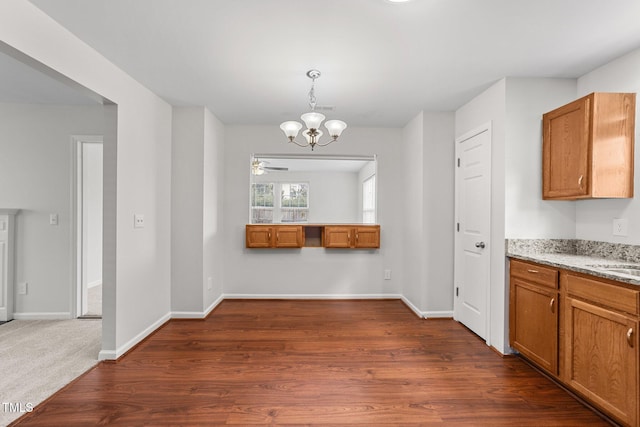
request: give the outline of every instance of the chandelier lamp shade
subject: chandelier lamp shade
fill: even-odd
[[[327,142],[320,142],[323,132],[320,128],[326,117],[322,114],[315,111],[316,106],[315,87],[315,80],[320,77],[321,73],[317,70],[310,70],[305,74],[312,80],[312,84],[309,94],[309,104],[311,111],[301,115],[301,119],[307,128],[301,133],[307,142],[298,142],[296,139],[303,126],[300,122],[294,121],[287,121],[282,123],[280,127],[289,141],[301,147],[306,147],[310,146],[313,152],[315,146],[325,146],[337,140],[347,126],[345,122],[338,120],[329,120],[325,122],[324,126],[330,138]]]

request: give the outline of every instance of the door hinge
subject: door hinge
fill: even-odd
[[[458,158],[457,161],[457,167],[460,167],[461,163],[460,158]]]
[[[460,230],[460,223],[458,222],[456,226],[457,232],[461,231]]]
[[[456,297],[460,296],[459,295],[459,289],[460,288],[456,287]]]

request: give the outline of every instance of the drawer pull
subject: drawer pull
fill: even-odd
[[[551,313],[555,313],[554,304],[555,306],[555,298],[552,298],[550,302],[549,308],[550,308]]]
[[[626,336],[627,342],[630,347],[633,347],[633,339],[632,341],[633,333],[633,328],[629,328],[629,329],[626,334]]]
[[[526,270],[530,273],[535,274],[539,273],[539,271],[537,270],[531,269]]]

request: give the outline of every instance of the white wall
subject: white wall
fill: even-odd
[[[402,192],[404,209],[402,230],[404,245],[403,251],[407,255],[403,257],[403,278],[402,293],[405,299],[415,311],[424,316],[424,289],[426,285],[425,270],[425,259],[426,247],[424,225],[424,181],[425,169],[423,163],[424,143],[424,114],[421,112],[415,117],[403,128],[402,141],[402,163],[404,167],[403,174]]]
[[[640,174],[636,165],[634,185],[636,196],[632,199],[612,199],[586,200],[576,202],[576,237],[580,239],[640,245],[640,199],[638,193],[640,186]],[[577,97],[581,97],[592,92],[640,92],[640,48],[599,68],[579,78],[577,85]],[[629,226],[629,233],[627,237],[617,236],[612,235],[612,222],[614,218],[627,218]],[[640,99],[638,97],[636,109],[635,157],[637,166],[640,157]]]
[[[507,313],[508,307],[507,289],[505,279],[505,257],[504,249],[505,227],[505,173],[506,101],[506,79],[502,79],[455,112],[455,132],[456,138],[490,121],[492,132],[491,146],[492,151],[491,160],[492,164],[491,205],[491,236],[489,244],[491,261],[490,272],[490,317],[486,340],[487,344],[492,346],[502,352],[506,351],[508,343]]]
[[[14,310],[17,317],[51,317],[70,318],[72,310],[72,244],[72,203],[73,149],[71,136],[75,134],[98,135],[103,134],[103,117],[102,106],[89,107],[16,104],[0,104],[0,189],[0,206],[20,208],[21,212],[16,218],[16,260],[15,283],[28,283],[28,294],[15,296]],[[58,226],[49,225],[49,214],[58,214]]]
[[[200,107],[173,108],[172,145],[172,220],[171,235],[172,239],[171,306],[174,317],[191,318],[202,318],[209,312],[213,305],[222,295],[223,262],[222,247],[222,212],[221,200],[223,172],[223,149],[224,129],[222,125],[206,108]]]
[[[225,165],[224,149],[225,127],[218,119],[205,108],[204,113],[204,151],[203,156],[204,162],[203,179],[204,183],[203,190],[203,286],[203,309],[207,312],[219,301],[223,294],[224,283],[225,241],[224,214],[223,197],[225,185],[224,179]],[[207,286],[211,282],[211,289]]]
[[[423,135],[424,150],[423,154],[424,174],[424,229],[425,251],[424,262],[426,266],[426,286],[423,305],[427,317],[451,317],[453,308],[454,236],[455,214],[454,210],[455,156],[454,115],[451,111],[443,113],[424,113],[423,124],[424,128]]]
[[[546,201],[542,199],[542,115],[575,99],[576,79],[506,78],[506,105],[505,188],[505,237],[510,238],[575,238],[575,201]]]
[[[400,153],[402,134],[400,129],[376,128],[348,128],[337,142],[323,148],[318,148],[318,153],[352,155],[378,155],[378,221],[381,226],[381,248],[377,250],[328,250],[321,248],[306,248],[290,250],[258,250],[245,248],[245,226],[249,219],[249,161],[251,153],[303,153],[313,154],[309,148],[301,148],[288,143],[278,127],[274,126],[228,126],[226,130],[225,151],[225,189],[224,212],[226,236],[224,292],[226,296],[258,296],[281,297],[295,296],[316,297],[351,296],[357,297],[378,296],[399,296],[402,279],[402,260],[403,246],[402,225],[404,221],[402,175],[404,167]],[[392,269],[392,280],[384,281],[384,269]]]
[[[403,235],[405,239],[405,253],[412,255],[404,257],[404,269],[403,296],[423,317],[451,317],[453,310],[454,174],[454,113],[429,113],[421,112],[408,123],[403,130],[404,183],[405,207]]]
[[[0,41],[7,47],[37,61],[49,69],[107,98],[117,104],[117,111],[107,108],[104,146],[105,190],[104,297],[102,358],[114,358],[122,354],[170,317],[170,225],[171,107],[157,96],[141,85],[26,0],[5,0],[0,3]],[[136,213],[145,215],[145,229],[133,229],[133,217]],[[112,132],[108,127],[117,122],[117,133]]]

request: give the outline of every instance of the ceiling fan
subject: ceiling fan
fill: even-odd
[[[270,162],[265,161],[261,161],[255,157],[251,165],[251,170],[253,175],[261,175],[269,171],[288,171],[288,167],[270,167],[265,165]]]

